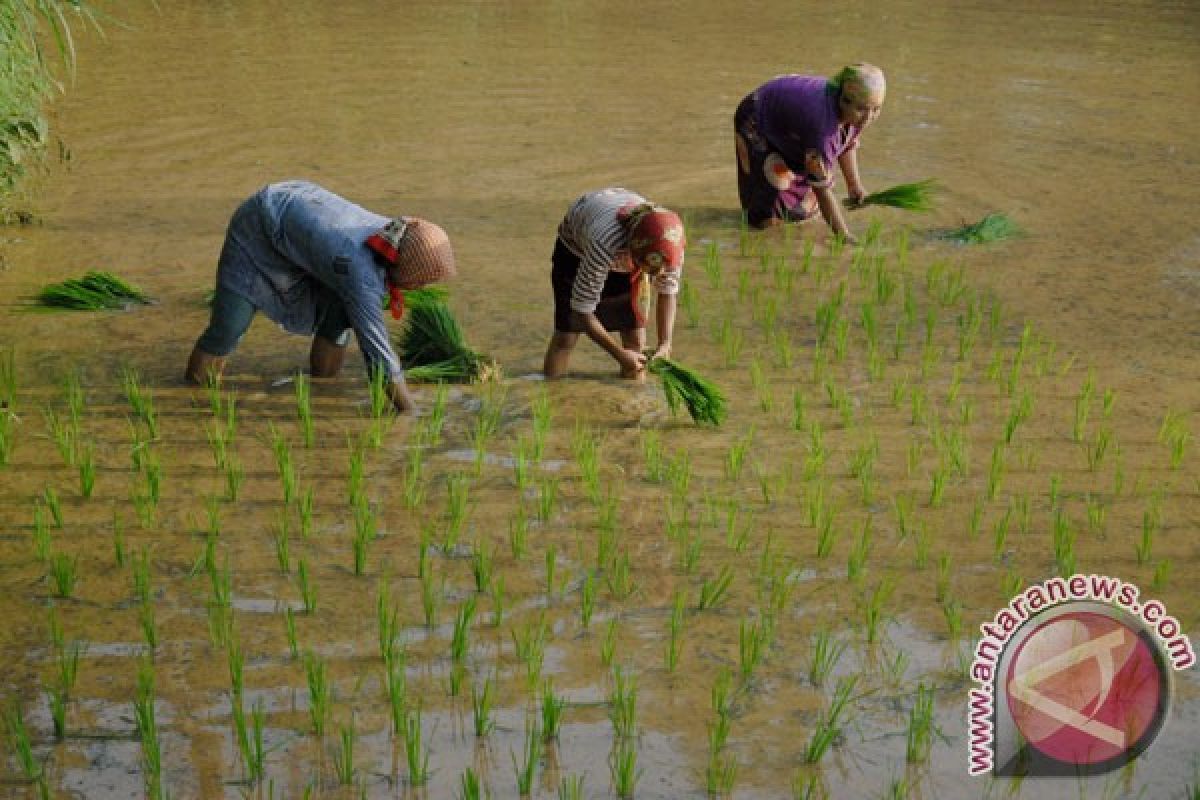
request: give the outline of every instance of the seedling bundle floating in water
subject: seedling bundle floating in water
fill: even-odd
[[[933,179],[927,179],[922,181],[897,185],[866,196],[862,201],[862,205],[876,205],[892,207],[912,211],[930,211],[933,207],[933,196],[939,187]]]
[[[943,238],[966,244],[988,243],[1018,237],[1023,233],[1020,227],[1005,214],[998,212],[988,214],[978,222],[964,225],[958,228],[946,231],[941,234]]]
[[[137,287],[127,283],[111,273],[100,271],[89,271],[82,278],[72,279],[44,287],[36,297],[37,305],[48,308],[71,310],[103,310],[122,309],[134,304],[148,304],[152,301]]]
[[[725,397],[715,385],[692,370],[667,358],[655,358],[649,364],[647,369],[661,379],[667,402],[672,414],[676,414],[681,403],[685,405],[692,419],[699,424],[721,425],[725,419],[727,411]]]
[[[494,375],[496,367],[492,361],[467,345],[461,329],[444,300],[445,290],[428,288],[405,293],[407,310],[404,330],[399,339],[399,354],[409,380],[419,382],[471,382],[488,379]]]

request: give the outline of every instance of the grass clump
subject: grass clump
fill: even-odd
[[[712,383],[694,371],[670,359],[658,358],[650,362],[648,369],[660,378],[669,407],[673,416],[678,410],[681,403],[686,406],[691,417],[696,423],[718,426],[724,422],[727,414],[726,399],[720,390]]]
[[[862,205],[878,205],[896,208],[904,210],[925,212],[933,209],[933,196],[938,188],[936,181],[932,179],[927,179],[919,182],[899,184],[880,191],[869,194],[862,201]]]
[[[462,331],[446,303],[437,297],[429,296],[410,306],[404,330],[399,339],[399,354],[406,368],[406,376],[409,381],[439,383],[448,382],[467,383],[486,380],[496,375],[497,367],[494,362],[468,346]]]
[[[1022,234],[1022,230],[1011,218],[1000,212],[992,212],[983,217],[980,221],[945,231],[941,234],[943,238],[963,244],[983,244],[1015,238]]]
[[[100,271],[88,271],[83,277],[45,286],[36,297],[36,305],[46,308],[68,310],[104,310],[123,309],[135,304],[149,304],[152,300],[137,287],[108,272]]]

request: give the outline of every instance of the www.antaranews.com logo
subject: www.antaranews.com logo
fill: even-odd
[[[1187,669],[1195,663],[1194,652],[1178,621],[1156,600],[1141,602],[1138,587],[1109,576],[1077,574],[1067,578],[1053,578],[1027,588],[982,626],[971,669],[971,678],[980,685],[969,692],[968,729],[968,770],[971,775],[1022,776],[1084,776],[1104,773],[1127,764],[1148,748],[1164,725],[1170,703],[1173,671]]]

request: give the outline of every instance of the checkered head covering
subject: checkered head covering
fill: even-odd
[[[388,285],[392,315],[398,320],[403,313],[403,288],[415,288],[453,278],[457,273],[455,258],[446,232],[438,225],[418,217],[399,217],[391,220],[368,238],[365,243],[383,262],[394,267],[399,274],[403,287],[393,284],[389,278]]]

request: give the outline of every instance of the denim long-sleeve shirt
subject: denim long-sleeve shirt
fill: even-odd
[[[237,292],[289,332],[312,335],[329,310],[340,302],[359,343],[369,374],[383,368],[391,381],[400,381],[403,375],[402,366],[391,345],[381,303],[386,291],[385,271],[364,243],[367,237],[384,225],[389,219],[362,208],[321,187],[306,181],[288,181],[267,185],[240,206],[231,219],[217,269],[217,285]]]

